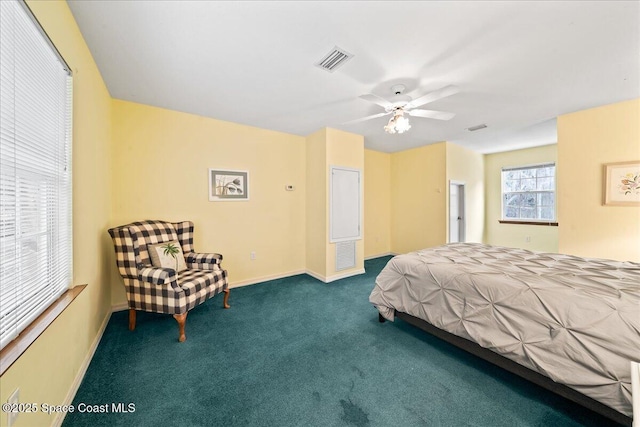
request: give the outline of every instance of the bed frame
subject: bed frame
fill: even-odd
[[[498,366],[531,382],[583,406],[609,419],[626,426],[632,427],[632,419],[614,409],[607,406],[565,385],[556,382],[545,376],[481,346],[476,343],[440,329],[423,320],[405,313],[396,311],[395,316],[412,325],[455,346]],[[379,313],[378,318],[381,323],[385,323],[385,318]]]

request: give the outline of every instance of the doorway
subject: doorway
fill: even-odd
[[[449,194],[449,243],[465,242],[465,231],[466,227],[465,210],[465,182],[450,181]]]

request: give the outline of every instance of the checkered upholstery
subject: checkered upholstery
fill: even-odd
[[[195,253],[193,247],[193,223],[189,221],[176,223],[154,220],[147,220],[109,229],[115,248],[117,267],[124,280],[130,309],[171,314],[182,314],[217,294],[228,289],[227,272],[221,268],[222,254]],[[173,269],[152,267],[147,246],[176,240],[180,242],[188,269],[177,274]]]

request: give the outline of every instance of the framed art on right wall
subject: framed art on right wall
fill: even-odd
[[[622,206],[640,206],[640,160],[636,161],[632,161],[611,163],[604,164],[604,180],[603,205]]]

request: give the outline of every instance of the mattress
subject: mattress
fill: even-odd
[[[630,361],[640,361],[640,264],[549,253],[538,253],[525,250],[468,243],[455,243],[396,256],[388,262],[377,278],[370,300],[384,317],[392,321],[396,310],[424,320],[438,328],[467,339],[580,392],[628,416],[632,415]]]

